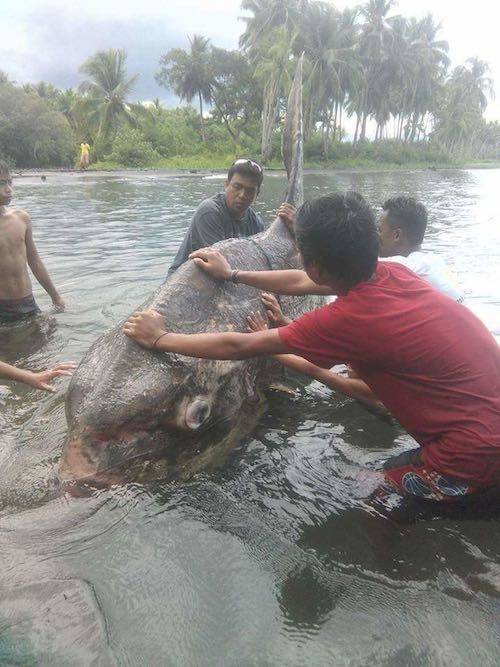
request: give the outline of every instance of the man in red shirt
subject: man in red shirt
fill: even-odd
[[[294,353],[323,368],[347,361],[401,424],[418,441],[419,448],[386,462],[384,477],[401,492],[430,499],[448,501],[500,484],[500,352],[497,343],[483,324],[465,307],[439,292],[402,265],[378,262],[379,239],[373,212],[358,194],[326,196],[304,204],[296,216],[295,233],[306,271],[249,272],[233,270],[217,250],[207,249],[194,252],[195,262],[214,277],[252,285],[257,288],[284,294],[336,294],[335,302],[307,314],[285,327],[247,334],[231,332],[189,335],[166,332],[163,318],[154,311],[134,314],[125,325],[124,332],[144,346],[160,350],[205,358],[238,359],[255,356]]]

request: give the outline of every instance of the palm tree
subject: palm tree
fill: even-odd
[[[332,6],[322,2],[315,2],[309,6],[304,18],[297,41],[296,48],[297,53],[304,51],[306,57],[305,116],[304,134],[306,138],[320,119],[322,126],[323,154],[327,154],[331,126],[334,109],[334,102],[340,86],[340,80],[337,66],[339,65],[337,50],[339,37],[338,13]]]
[[[359,25],[358,21],[359,13],[359,7],[353,8],[345,8],[341,13],[339,17],[339,40],[340,46],[344,51],[344,60],[338,68],[340,83],[338,93],[337,105],[335,110],[334,137],[338,129],[338,136],[342,138],[342,114],[347,101],[354,91],[360,88],[363,74],[362,65],[359,58],[359,52],[356,47],[359,37]]]
[[[408,22],[407,51],[411,65],[408,72],[401,108],[408,118],[405,130],[405,138],[414,141],[418,126],[422,125],[428,113],[432,112],[435,107],[435,103],[445,79],[446,72],[449,65],[448,50],[448,42],[436,38],[441,26],[434,22],[432,15],[428,15],[419,21],[412,19]],[[402,121],[399,128],[399,137],[402,138],[403,124]]]
[[[301,12],[309,0],[242,0],[241,7],[243,11],[251,12],[253,16],[240,17],[247,25],[240,39],[240,45],[255,68],[255,78],[262,86],[262,125],[261,158],[264,163],[271,157],[273,135],[277,125],[281,99],[287,92],[286,87],[290,80],[289,72],[292,47],[297,35]]]
[[[55,108],[57,100],[59,96],[60,92],[54,85],[42,81],[36,84],[25,84],[22,89],[27,93],[36,95],[41,98],[45,100],[52,108]]]
[[[118,119],[123,118],[134,126],[135,122],[126,101],[139,75],[127,79],[126,66],[126,51],[121,49],[111,49],[107,51],[99,51],[87,60],[80,68],[80,72],[90,77],[79,85],[79,90],[85,97],[85,103],[91,117],[97,123],[97,137],[108,136],[111,130],[116,129]]]
[[[242,11],[252,12],[253,17],[240,17],[246,24],[246,28],[239,41],[241,48],[253,55],[255,51],[260,54],[262,45],[267,42],[269,37],[276,28],[284,27],[289,36],[299,24],[309,4],[309,0],[243,0],[241,4]]]
[[[436,120],[434,136],[447,147],[450,153],[460,154],[464,155],[468,152],[472,152],[473,147],[478,140],[484,124],[483,113],[487,105],[488,97],[493,95],[491,79],[487,75],[489,68],[487,63],[476,58],[472,58],[467,61],[465,65],[456,67],[451,74],[444,87],[441,101],[436,114]]]
[[[465,86],[467,93],[472,101],[478,105],[483,113],[488,105],[488,97],[493,100],[494,96],[493,82],[491,78],[487,75],[489,71],[489,64],[477,58],[477,57],[467,59],[463,74]]]
[[[358,10],[346,10],[341,14],[327,3],[317,2],[310,5],[306,13],[296,47],[297,54],[303,50],[306,55],[309,73],[306,82],[308,113],[306,117],[306,128],[311,131],[318,119],[322,124],[323,154],[327,154],[333,122],[333,136],[335,136],[339,111],[344,103],[347,92],[347,87],[353,81],[360,66],[355,53],[354,42],[356,33],[355,22]]]
[[[155,121],[160,118],[161,118],[163,111],[163,107],[161,102],[159,98],[157,97],[155,98],[154,98],[149,106],[149,110],[150,110],[153,117],[154,117]]]
[[[210,103],[212,96],[212,76],[210,64],[210,43],[209,39],[200,35],[194,35],[193,38],[188,38],[190,43],[190,51],[188,52],[180,48],[172,49],[160,59],[161,68],[155,77],[159,85],[172,89],[175,94],[179,96],[181,100],[185,100],[189,103],[198,96],[202,140],[205,141],[203,113],[203,101]]]
[[[72,89],[60,90],[56,102],[57,110],[65,116],[72,127],[75,128],[76,124],[75,119],[75,109],[81,99],[79,95]]]
[[[262,127],[261,152],[261,159],[265,163],[272,157],[272,141],[280,111],[280,102],[288,93],[291,82],[291,54],[292,44],[296,34],[290,36],[285,26],[280,26],[267,36],[268,46],[264,49],[259,62],[255,70],[255,78],[263,84]]]
[[[394,39],[393,24],[395,17],[390,18],[388,15],[396,0],[369,0],[367,4],[361,7],[361,15],[364,20],[361,29],[359,44],[359,56],[363,64],[364,74],[364,82],[359,93],[353,101],[358,117],[354,142],[356,143],[360,124],[361,126],[359,137],[362,141],[366,135],[366,123],[369,115],[378,116],[377,121],[379,125],[384,122],[387,117],[387,96],[383,94],[387,89],[389,77],[388,73],[391,68],[388,62],[388,56]]]

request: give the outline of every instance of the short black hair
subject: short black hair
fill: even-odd
[[[428,220],[428,215],[426,207],[415,199],[411,197],[399,196],[388,199],[383,205],[383,209],[387,214],[387,219],[391,227],[395,228],[399,227],[412,245],[420,246],[423,242]]]
[[[10,176],[11,171],[10,166],[10,165],[7,161],[0,159],[0,175],[6,176]]]
[[[237,160],[238,164],[233,164],[228,171],[227,179],[228,183],[236,173],[238,173],[251,178],[256,181],[259,190],[263,181],[263,171],[259,164],[252,159],[246,159],[244,162],[242,158],[241,161]]]
[[[297,214],[295,222],[296,240],[305,264],[314,263],[318,268],[326,270],[331,276],[347,289],[371,278],[376,268],[379,250],[379,237],[374,212],[364,198],[357,192],[348,192],[344,194],[330,194],[303,204]]]

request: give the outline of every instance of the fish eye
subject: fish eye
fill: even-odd
[[[209,418],[211,411],[210,405],[204,400],[200,399],[196,399],[187,406],[185,416],[185,422],[187,427],[192,430],[198,430]]]

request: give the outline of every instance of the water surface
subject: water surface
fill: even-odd
[[[293,396],[277,395],[255,432],[238,447],[224,469],[200,475],[188,483],[145,487],[129,485],[70,502],[51,500],[47,487],[65,439],[63,383],[57,395],[43,395],[20,385],[0,385],[0,413],[2,480],[0,488],[0,664],[239,665],[497,665],[500,660],[500,539],[497,519],[447,516],[404,523],[378,515],[358,497],[351,473],[360,466],[369,466],[412,445],[411,439],[398,428],[378,419],[353,402],[314,383]],[[111,175],[50,175],[44,184],[36,177],[17,180],[15,203],[31,212],[38,249],[69,306],[66,312],[0,335],[0,358],[28,367],[45,367],[64,359],[79,360],[91,343],[133,310],[162,281],[198,202],[222,188],[223,177],[181,176],[130,172]],[[430,226],[425,245],[446,258],[474,307],[497,313],[500,306],[500,227],[497,220],[498,170],[343,173],[313,173],[305,177],[305,192],[310,198],[333,190],[358,189],[376,206],[393,194],[413,194],[430,207]],[[282,174],[269,174],[256,207],[268,221],[283,197],[286,183]],[[48,312],[49,300],[37,285],[34,295]]]

